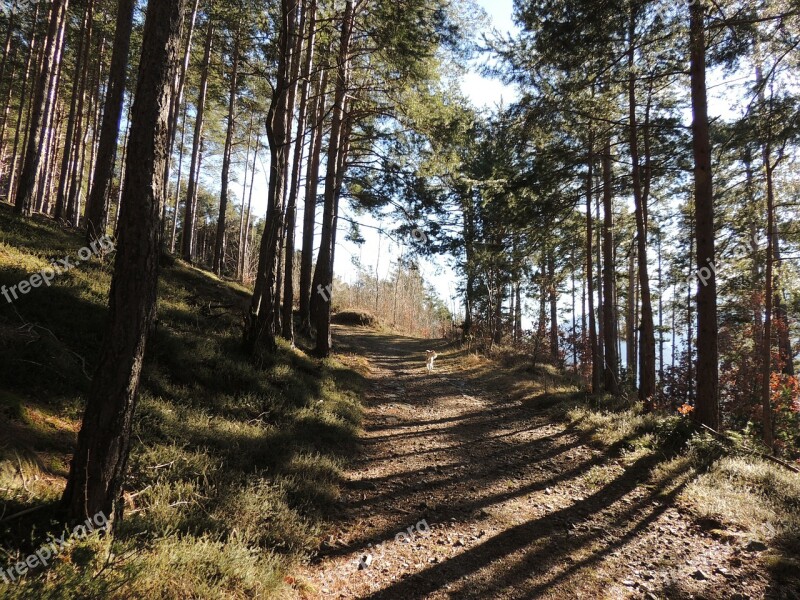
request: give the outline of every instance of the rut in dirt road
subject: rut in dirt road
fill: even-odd
[[[700,594],[708,598],[758,595],[763,583],[741,570],[747,565],[737,556],[740,549],[709,537],[672,505],[682,486],[679,472],[653,479],[650,471],[661,458],[650,456],[626,465],[613,451],[595,448],[580,434],[553,420],[545,409],[553,400],[532,398],[524,391],[491,378],[491,373],[434,343],[362,330],[337,329],[339,352],[366,357],[370,370],[362,453],[351,471],[341,503],[341,521],[324,544],[319,557],[305,575],[323,598],[594,598],[689,597]],[[433,375],[425,371],[425,350],[435,348],[440,354]]]

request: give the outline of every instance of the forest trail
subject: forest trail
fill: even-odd
[[[674,504],[683,484],[679,473],[658,471],[658,458],[624,461],[618,452],[595,447],[582,433],[554,420],[545,409],[554,402],[543,395],[536,398],[469,365],[462,354],[441,352],[433,375],[425,372],[425,350],[437,344],[363,329],[336,328],[337,349],[346,361],[369,361],[365,424],[361,452],[348,474],[335,525],[315,560],[300,573],[299,580],[310,582],[305,597],[336,598],[668,598],[744,598],[769,596],[767,580],[758,573],[756,551],[734,537],[706,531]]]

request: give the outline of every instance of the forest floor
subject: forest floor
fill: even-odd
[[[663,450],[645,451],[631,443],[635,435],[610,445],[599,442],[591,427],[569,422],[563,405],[580,402],[579,395],[558,389],[558,375],[524,378],[491,362],[438,344],[368,330],[337,328],[336,333],[341,360],[369,361],[362,451],[350,469],[333,525],[317,557],[296,576],[298,596],[332,598],[494,598],[800,598],[796,579],[785,574],[798,568],[792,556],[773,549],[767,538],[715,520],[701,518],[686,490],[698,480],[689,460]],[[434,346],[440,353],[434,374],[425,373],[424,351]]]
[[[0,599],[161,598],[165,600],[279,598],[689,598],[800,598],[800,476],[780,466],[720,446],[713,438],[693,435],[690,420],[676,415],[643,414],[638,403],[609,397],[589,398],[553,367],[531,368],[529,359],[508,353],[495,360],[479,358],[460,348],[357,327],[335,327],[336,355],[321,362],[280,340],[278,352],[256,364],[241,350],[241,321],[250,290],[164,256],[159,291],[159,323],[148,345],[126,483],[126,517],[112,536],[75,537],[48,566],[13,580],[0,576]],[[100,345],[113,263],[110,257],[95,257],[11,303],[0,299],[0,570],[18,565],[54,538],[71,534],[58,505]],[[0,287],[16,285],[61,257],[75,257],[84,237],[43,218],[20,219],[0,202]],[[425,349],[439,350],[435,373],[425,373]]]

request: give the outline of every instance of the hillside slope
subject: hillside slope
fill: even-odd
[[[44,570],[19,582],[0,582],[0,597],[97,598],[276,597],[289,589],[284,579],[289,568],[318,546],[320,527],[338,496],[343,464],[354,449],[361,419],[359,398],[360,374],[334,360],[319,362],[283,344],[274,360],[255,369],[240,351],[242,312],[248,300],[247,290],[181,263],[163,265],[159,291],[159,320],[148,347],[126,489],[126,520],[112,544],[96,535],[75,543]],[[1,568],[10,567],[39,548],[51,534],[61,537],[56,502],[63,488],[82,413],[82,404],[98,353],[112,266],[111,256],[76,259],[83,244],[80,235],[63,232],[49,221],[17,219],[4,204],[0,209],[0,284],[8,288],[68,256],[78,265],[10,303],[0,297],[0,430],[5,432],[0,450],[0,500],[4,519],[0,524]],[[44,505],[42,509],[8,520],[9,516]]]

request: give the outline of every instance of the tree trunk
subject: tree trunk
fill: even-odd
[[[8,185],[8,198],[11,199],[15,197],[15,188],[18,181],[17,176],[17,166],[19,155],[19,151],[20,135],[23,129],[22,125],[25,112],[24,108],[26,104],[28,87],[28,82],[32,75],[32,65],[35,69],[35,61],[37,50],[37,28],[40,4],[37,3],[35,9],[29,36],[30,43],[24,71],[24,75],[17,113],[14,139]]]
[[[6,148],[6,132],[8,128],[8,118],[10,111],[12,94],[16,77],[16,65],[17,46],[16,44],[12,47],[11,43],[16,26],[15,15],[12,9],[7,25],[7,34],[4,49],[2,62],[0,65],[0,81],[6,81],[8,86],[2,105],[2,125],[0,125],[0,181],[2,181],[5,162]],[[6,76],[6,69],[10,61],[12,66],[10,75]]]
[[[614,395],[619,395],[619,382],[617,348],[616,306],[614,244],[614,220],[612,202],[612,176],[611,153],[611,140],[607,137],[603,155],[603,195],[604,215],[603,238],[603,253],[604,273],[603,280],[605,301],[603,307],[605,361],[604,372],[604,386],[606,391]]]
[[[640,368],[639,387],[639,399],[643,401],[646,409],[652,409],[656,388],[656,371],[654,321],[648,268],[647,217],[648,210],[647,206],[648,196],[643,192],[640,162],[638,125],[636,112],[635,35],[635,9],[632,7],[629,23],[628,73],[629,127],[630,154],[632,161],[633,190],[637,231],[637,251],[641,314],[639,326],[639,364]]]
[[[107,517],[121,517],[124,502],[119,502],[129,454],[131,432],[145,347],[155,315],[158,270],[160,210],[162,195],[163,161],[167,159],[167,111],[162,109],[169,104],[170,83],[174,74],[185,0],[149,0],[143,36],[141,60],[132,116],[120,229],[110,296],[109,313],[102,350],[91,388],[63,500],[73,518],[84,519],[102,511]]]
[[[693,145],[695,165],[695,212],[697,248],[697,271],[708,272],[708,279],[699,285],[697,300],[698,313],[697,358],[697,392],[695,416],[700,423],[717,430],[719,426],[719,373],[718,350],[717,292],[715,268],[715,242],[713,189],[706,81],[706,51],[704,13],[704,4],[696,3],[690,6],[690,17],[691,91],[693,114]]]
[[[278,43],[278,62],[277,75],[267,119],[267,134],[270,150],[270,170],[266,222],[260,247],[258,271],[244,341],[246,351],[254,356],[262,349],[271,354],[276,350],[275,335],[275,300],[280,291],[276,289],[280,235],[283,223],[282,206],[286,177],[284,156],[287,151],[287,133],[291,120],[289,104],[292,39],[291,35],[295,25],[297,5],[289,0],[281,0],[281,19]]]
[[[251,220],[251,209],[254,186],[254,182],[257,163],[258,153],[260,146],[260,136],[256,137],[256,146],[254,150],[253,163],[251,174],[250,188],[248,197],[246,215],[245,221],[243,246],[242,257],[242,280],[248,274],[247,269],[248,265],[247,261],[249,248],[249,240]]]
[[[322,144],[324,133],[324,126],[326,109],[325,102],[328,77],[328,69],[321,69],[317,83],[316,92],[315,107],[313,111],[314,119],[310,133],[309,155],[306,178],[303,227],[303,234],[299,288],[300,301],[299,310],[299,318],[304,331],[311,331],[311,309],[313,265],[314,261],[313,248]]]
[[[247,195],[247,185],[253,128],[253,118],[251,114],[250,122],[248,126],[247,148],[246,151],[243,178],[239,231],[237,251],[237,260],[236,277],[238,281],[242,281],[243,273],[244,258],[243,254],[245,230],[245,203]]]
[[[316,0],[311,0],[308,10],[308,32],[306,52],[302,70],[297,135],[297,140],[295,146],[291,184],[286,214],[286,249],[283,304],[282,335],[286,340],[294,341],[293,323],[294,293],[294,265],[296,214],[297,200],[299,192],[303,152],[307,126],[308,97],[310,88],[310,79],[314,56],[317,5]]]
[[[199,173],[201,145],[208,81],[209,70],[213,37],[213,19],[209,13],[206,36],[203,63],[197,107],[197,113],[193,138],[193,146],[186,200],[182,239],[182,258],[189,263],[195,259],[195,232],[197,213],[197,192]]]
[[[587,271],[586,275],[588,303],[589,327],[589,343],[592,360],[591,393],[599,394],[601,390],[601,372],[602,366],[599,359],[598,342],[594,302],[594,287],[593,244],[594,240],[592,206],[594,179],[594,135],[590,133],[587,163],[586,216]]]
[[[87,241],[90,242],[105,233],[105,227],[109,197],[113,180],[114,166],[117,150],[121,118],[124,102],[124,96],[135,0],[118,0],[115,32],[98,149],[98,159],[95,166],[91,191],[86,208]]]
[[[178,170],[173,208],[173,216],[172,229],[170,239],[170,253],[174,255],[176,248],[177,224],[177,219],[179,208],[179,203],[182,180],[182,169],[185,144],[184,146],[187,120],[188,105],[184,104],[183,116],[181,126],[181,136],[179,152]]]
[[[194,0],[193,6],[189,22],[185,45],[179,70],[173,81],[170,100],[168,133],[169,143],[169,158],[165,165],[164,182],[166,199],[169,195],[169,183],[171,163],[176,139],[178,117],[180,113],[180,108],[183,103],[185,83],[189,66],[199,4],[199,0]],[[162,211],[162,228],[164,226],[166,203]],[[174,247],[170,252],[174,252]]]
[[[329,145],[323,213],[321,243],[312,287],[318,290],[329,290],[326,294],[320,293],[318,313],[315,318],[316,340],[315,354],[320,357],[327,357],[330,353],[332,343],[330,331],[330,322],[333,276],[332,262],[334,250],[336,221],[338,210],[338,197],[344,168],[341,162],[346,153],[347,133],[346,97],[350,80],[350,49],[354,23],[354,7],[353,0],[347,0],[343,19],[339,55],[331,134]]]
[[[26,154],[15,199],[15,212],[28,216],[32,213],[37,183],[46,137],[48,110],[52,100],[51,93],[61,59],[61,46],[67,22],[66,16],[69,0],[54,0],[51,9],[47,37],[44,49],[42,67],[37,78],[36,89],[32,102],[32,113],[29,126]]]
[[[82,170],[83,154],[85,147],[83,141],[84,106],[88,81],[89,63],[92,52],[93,14],[93,0],[90,0],[87,7],[87,15],[85,19],[85,34],[86,38],[81,45],[83,54],[80,60],[80,71],[76,70],[76,77],[73,90],[73,102],[77,102],[75,111],[71,111],[73,117],[74,135],[69,130],[65,146],[65,155],[66,161],[69,166],[69,175],[65,175],[62,179],[62,183],[66,186],[69,179],[69,189],[65,193],[65,197],[58,197],[56,208],[57,218],[65,218],[76,226],[78,188],[82,179]]]
[[[225,242],[226,222],[226,215],[228,200],[228,189],[233,138],[235,127],[235,115],[238,86],[239,53],[240,43],[240,34],[237,30],[233,54],[233,60],[229,98],[229,106],[226,138],[223,154],[223,161],[221,179],[220,206],[214,250],[213,269],[216,274],[221,276],[223,272],[226,246]]]
[[[638,365],[636,350],[636,330],[637,328],[636,317],[636,247],[632,243],[628,257],[628,291],[626,313],[626,357],[628,376],[631,385],[636,387],[638,383],[637,369]]]
[[[548,257],[549,305],[550,303],[550,335],[551,357],[556,365],[560,364],[559,332],[558,321],[558,293],[555,268],[555,259],[551,248]]]

